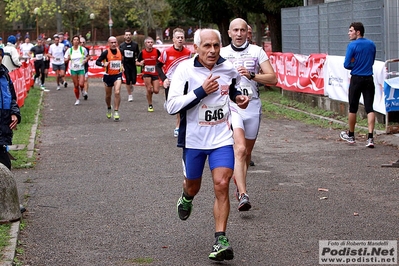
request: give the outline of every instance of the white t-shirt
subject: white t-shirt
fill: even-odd
[[[260,72],[260,65],[269,59],[267,55],[264,50],[260,46],[249,44],[247,48],[242,51],[236,51],[229,45],[220,49],[220,54],[222,57],[230,61],[236,68],[240,66],[245,67],[248,71],[253,72],[257,74]],[[261,114],[261,106],[260,102],[259,95],[258,83],[243,76],[240,83],[240,89],[244,95],[247,95],[250,99],[247,109],[241,109],[234,103],[231,104],[232,108],[232,111],[236,111],[240,113],[248,113]]]
[[[22,55],[23,58],[29,58],[29,53],[32,47],[33,49],[34,45],[31,43],[22,43],[20,46],[20,51]]]
[[[232,131],[230,125],[230,92],[233,98],[242,93],[239,93],[233,83],[239,83],[240,79],[239,73],[230,62],[221,58],[219,60],[211,70],[201,65],[195,57],[184,61],[179,64],[174,72],[169,91],[167,103],[167,111],[171,114],[179,113],[181,117],[180,128],[179,132],[184,133],[184,137],[179,135],[178,142],[178,146],[188,148],[205,150],[214,149],[229,145],[233,145]],[[211,75],[221,77],[217,80],[220,88],[215,92],[207,95],[202,87],[203,82]]]
[[[60,65],[64,64],[64,44],[60,43],[59,42],[57,46],[55,43],[50,45],[49,52],[47,52],[53,56],[52,61],[53,64],[56,65]]]
[[[75,71],[84,70],[84,59],[88,56],[87,51],[84,47],[78,46],[78,47],[76,50],[72,47],[67,49],[67,50],[64,57],[65,59],[69,59],[69,69]]]

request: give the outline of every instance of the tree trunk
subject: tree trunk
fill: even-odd
[[[221,33],[222,41],[222,45],[223,47],[228,45],[229,43],[230,45],[231,40],[228,35],[229,24],[230,22],[228,18],[222,18],[222,20],[218,21],[217,25],[218,25],[220,33]]]
[[[265,14],[267,18],[267,22],[269,26],[271,41],[272,51],[275,52],[282,52],[282,43],[281,22],[281,14],[280,12],[278,13],[267,13]]]
[[[56,18],[57,32],[58,33],[62,31],[63,30],[62,25],[62,14],[60,12],[56,12],[55,14]],[[56,3],[57,9],[61,10],[61,0],[56,0]]]
[[[261,14],[256,14],[256,24],[255,22],[256,28],[255,43],[260,46],[262,46],[262,38],[264,33],[264,29],[262,25],[261,18]]]

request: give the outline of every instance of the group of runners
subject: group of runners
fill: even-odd
[[[133,101],[132,93],[137,75],[137,66],[141,66],[146,90],[149,113],[154,111],[152,96],[160,92],[160,79],[165,89],[165,108],[169,114],[177,115],[177,121],[173,131],[174,136],[178,138],[178,146],[183,148],[182,162],[184,175],[183,190],[177,202],[178,217],[182,220],[187,220],[191,214],[194,198],[199,191],[205,162],[208,158],[214,184],[215,196],[214,210],[215,228],[215,240],[209,258],[218,261],[234,259],[233,250],[226,235],[227,221],[230,209],[229,196],[229,185],[231,177],[235,180],[238,211],[249,211],[251,207],[246,187],[247,168],[250,163],[252,150],[258,135],[261,116],[261,102],[259,96],[259,84],[275,84],[277,79],[268,57],[264,50],[250,41],[251,30],[245,20],[235,19],[230,24],[228,33],[232,41],[230,45],[222,48],[220,32],[212,29],[199,29],[194,34],[195,55],[184,46],[185,37],[184,30],[179,28],[174,29],[172,35],[173,45],[161,52],[153,47],[154,39],[148,36],[144,41],[144,48],[140,52],[138,44],[133,41],[131,30],[125,30],[124,42],[118,45],[117,38],[111,35],[108,40],[108,46],[95,61],[96,65],[104,68],[103,82],[105,87],[106,117],[115,121],[121,120],[119,112],[121,100],[120,92],[122,84],[122,74],[125,76],[129,102]],[[57,79],[57,89],[65,83],[65,62],[69,62],[70,71],[73,82],[76,99],[75,105],[79,104],[80,91],[86,100],[88,96],[85,86],[87,71],[84,66],[90,58],[89,52],[84,47],[84,39],[74,35],[71,47],[65,48],[54,35],[54,43],[49,47],[48,56],[52,60]],[[40,51],[35,53],[36,62],[40,60]]]
[[[35,69],[35,73],[33,78],[36,84],[44,91],[50,91],[45,87],[45,82],[51,63],[52,69],[55,73],[57,86],[57,90],[60,90],[62,85],[65,89],[68,85],[65,79],[65,74],[69,67],[70,72],[74,87],[74,92],[76,97],[75,106],[80,104],[79,96],[81,92],[86,101],[88,98],[88,72],[89,48],[87,48],[85,38],[78,36],[73,36],[71,45],[68,39],[64,38],[64,34],[61,32],[54,35],[53,38],[43,39],[39,37],[36,41],[35,45],[31,43],[29,37],[25,38],[24,42],[19,45],[19,57],[12,57],[12,64],[19,68],[21,61],[32,61]],[[13,36],[10,36],[9,39],[17,39]],[[10,45],[16,45],[14,40]]]
[[[109,119],[113,118],[115,122],[120,120],[119,108],[121,100],[120,91],[122,84],[122,76],[124,73],[125,79],[125,83],[128,94],[128,102],[133,102],[133,97],[132,93],[137,80],[137,66],[142,67],[143,78],[146,88],[146,97],[148,104],[148,112],[153,112],[154,110],[152,99],[153,94],[158,94],[160,90],[159,76],[156,67],[160,54],[159,50],[153,47],[154,41],[152,37],[147,37],[144,42],[145,47],[141,52],[137,43],[132,40],[132,30],[126,29],[124,36],[124,42],[118,46],[117,38],[113,36],[109,37],[108,42],[108,48],[103,51],[94,63],[98,66],[104,67],[104,73],[103,80],[105,88],[105,101],[107,106],[106,117]],[[112,103],[112,94],[113,96],[113,106]]]
[[[39,37],[35,45],[31,43],[29,37],[26,37],[23,43],[19,45],[20,57],[21,60],[26,62],[32,60],[34,63],[35,72],[34,79],[35,83],[39,85],[41,89],[45,91],[50,91],[46,89],[45,82],[50,66],[50,61],[52,58],[52,66],[53,70],[57,72],[57,79],[58,91],[60,88],[60,81],[63,86],[67,87],[67,84],[64,79],[65,74],[66,66],[64,59],[64,55],[67,49],[71,46],[69,41],[66,38],[65,40],[62,32],[54,35],[53,39],[49,38],[47,40]],[[14,62],[14,64],[19,64],[19,62]]]
[[[214,212],[215,226],[215,240],[209,258],[218,261],[234,259],[233,250],[226,235],[227,221],[230,209],[229,196],[229,185],[231,177],[235,181],[238,204],[238,211],[249,211],[251,207],[246,186],[247,169],[251,161],[251,154],[257,138],[261,119],[261,102],[259,96],[259,84],[276,84],[277,79],[268,57],[263,48],[251,43],[251,29],[242,18],[232,20],[228,33],[233,42],[225,47],[221,47],[220,31],[209,29],[200,29],[194,33],[194,43],[195,55],[184,46],[185,32],[180,28],[174,29],[172,35],[173,45],[161,52],[154,47],[154,39],[146,36],[143,49],[139,51],[138,44],[132,41],[132,32],[126,29],[123,43],[118,45],[117,38],[112,36],[108,40],[108,48],[101,53],[94,64],[104,67],[103,81],[105,86],[106,118],[120,121],[119,113],[121,98],[122,74],[125,74],[128,101],[133,101],[132,93],[137,74],[137,66],[141,66],[146,90],[146,97],[148,104],[148,112],[154,112],[152,96],[160,92],[160,79],[165,89],[165,108],[167,112],[177,117],[173,135],[178,138],[178,147],[183,148],[182,162],[184,175],[183,190],[177,202],[178,217],[182,220],[187,220],[191,214],[194,198],[199,191],[205,162],[207,158],[212,172],[215,194]],[[79,52],[78,39],[73,38],[73,51],[65,53],[65,57],[71,60],[78,67],[86,61],[88,57],[85,51]],[[71,75],[84,75],[84,71],[71,64]],[[76,88],[84,85],[79,80],[74,87],[77,97],[79,92]]]

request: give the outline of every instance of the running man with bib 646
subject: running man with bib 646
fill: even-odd
[[[199,192],[205,163],[208,160],[212,175],[215,198],[213,209],[215,224],[215,240],[209,258],[217,261],[230,260],[234,258],[233,250],[226,235],[227,222],[230,210],[229,191],[229,184],[233,173],[234,165],[233,135],[230,120],[230,99],[241,108],[246,108],[250,99],[237,90],[240,79],[240,75],[232,63],[220,57],[221,39],[220,32],[212,29],[200,29],[195,32],[194,39],[194,47],[197,53],[195,57],[182,62],[177,66],[170,84],[167,106],[168,113],[175,114],[179,113],[181,117],[179,129],[178,146],[183,148],[182,160],[184,177],[182,194],[178,200],[177,205],[178,216],[182,220],[188,219],[192,210],[194,196]]]

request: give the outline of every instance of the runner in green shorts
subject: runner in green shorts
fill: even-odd
[[[80,36],[75,35],[72,40],[72,47],[67,50],[65,54],[65,60],[69,62],[69,67],[74,86],[74,91],[76,99],[75,106],[80,104],[79,96],[80,98],[80,91],[83,91],[84,86],[85,72],[84,65],[89,59],[87,51],[85,48],[79,45],[80,41]]]

